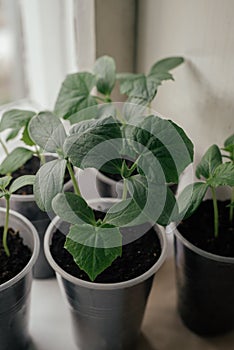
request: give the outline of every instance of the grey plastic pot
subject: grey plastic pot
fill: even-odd
[[[62,223],[57,216],[51,223],[46,232],[44,246],[47,259],[55,271],[61,290],[67,301],[70,311],[76,344],[80,350],[112,350],[135,349],[135,345],[138,337],[147,301],[151,288],[154,276],[163,263],[166,257],[167,244],[166,237],[156,226],[155,229],[161,243],[162,252],[160,258],[147,272],[140,276],[131,280],[119,283],[106,284],[87,282],[74,277],[67,273],[56,263],[51,254],[50,250],[50,246],[53,235],[57,227],[63,225],[63,232],[68,231],[68,224]],[[103,199],[93,200],[89,201],[89,205],[98,210],[105,210],[117,201],[114,199]]]
[[[23,237],[23,242],[30,247],[32,251],[32,255],[30,260],[24,269],[16,276],[7,282],[0,285],[0,350],[25,350],[30,342],[28,330],[30,295],[32,280],[32,269],[38,256],[40,243],[35,227],[24,217],[18,213],[10,210],[10,215],[9,226],[15,230],[20,232],[20,236]],[[3,225],[5,221],[5,209],[0,208],[0,225]]]
[[[234,258],[215,255],[202,250],[198,248],[185,239],[175,227],[173,228],[174,234],[175,257],[176,269],[176,276],[178,295],[178,311],[183,321],[188,328],[199,335],[210,336],[221,334],[234,329]]]

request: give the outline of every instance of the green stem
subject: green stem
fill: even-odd
[[[218,207],[216,195],[215,188],[213,187],[211,187],[212,193],[213,202],[214,214],[214,230],[215,238],[217,238],[219,233],[218,230]]]
[[[45,164],[45,157],[40,151],[36,145],[35,146],[35,152],[38,158],[39,158],[42,165]]]
[[[127,185],[125,177],[123,180],[123,189],[122,200],[126,200],[127,196]]]
[[[71,164],[68,160],[67,163],[67,168],[69,172],[70,177],[72,181],[74,188],[76,194],[80,196],[81,195],[78,184],[75,177]]]
[[[10,200],[9,196],[6,196],[6,214],[4,230],[3,235],[3,245],[5,252],[8,258],[10,256],[10,252],[7,244],[7,237],[9,222],[9,216],[10,204]]]
[[[9,154],[8,150],[5,144],[1,138],[0,139],[0,143],[7,157]]]
[[[233,211],[234,209],[232,205],[230,208],[229,217],[230,223],[232,223],[233,219]],[[231,202],[232,204],[234,201],[234,187],[232,187]]]

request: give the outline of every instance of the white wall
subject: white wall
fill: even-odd
[[[174,71],[176,82],[165,82],[158,93],[153,108],[167,117],[171,118],[185,129],[195,144],[197,158],[213,143],[221,145],[225,138],[234,132],[234,23],[233,19],[234,7],[234,0],[139,0],[138,25],[138,55],[137,70],[146,72],[154,61],[160,58],[172,55],[184,55],[186,63]]]

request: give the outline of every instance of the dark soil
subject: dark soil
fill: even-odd
[[[4,283],[16,276],[26,266],[30,259],[32,254],[29,248],[23,244],[23,241],[18,232],[13,231],[15,230],[9,229],[8,232],[8,246],[10,253],[10,257],[6,256],[4,249],[2,245],[3,227],[0,227],[0,284]]]
[[[12,173],[13,180],[12,181],[17,178],[24,175],[35,175],[39,169],[40,167],[40,160],[38,157],[34,156],[26,162],[23,166]],[[14,193],[21,195],[29,195],[33,194],[33,186],[24,186]],[[66,169],[65,176],[65,183],[70,180],[70,177],[68,172]],[[55,159],[54,157],[50,157],[52,158],[51,160]]]
[[[218,255],[228,257],[234,257],[234,220],[230,224],[229,217],[229,208],[226,206],[231,202],[227,201],[218,201],[219,215],[219,234],[218,238],[214,238],[213,208],[213,204],[212,200],[207,200],[202,203],[197,211],[191,217],[187,219],[178,226],[178,229],[183,236],[190,242],[196,246],[208,252]]]
[[[116,283],[126,281],[138,277],[152,267],[159,258],[161,254],[161,247],[160,242],[153,228],[152,228],[142,236],[134,241],[130,243],[123,245],[122,256],[117,258],[112,264],[112,265],[100,274],[94,281],[98,283]],[[59,266],[63,268],[67,272],[72,275],[83,280],[90,281],[90,280],[86,273],[77,266],[69,252],[64,247],[66,236],[58,230],[57,230],[54,235],[52,240],[51,251],[53,257]],[[97,212],[95,218],[99,218],[103,217],[103,213]],[[129,235],[129,228],[127,233]],[[124,235],[123,230],[122,233]]]

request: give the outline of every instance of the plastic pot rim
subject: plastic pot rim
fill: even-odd
[[[0,285],[0,292],[10,287],[17,282],[26,275],[35,263],[38,257],[39,253],[40,244],[38,234],[36,229],[32,223],[25,217],[17,212],[12,210],[10,210],[10,216],[11,216],[15,217],[23,222],[29,228],[31,232],[33,237],[33,241],[34,245],[32,250],[32,254],[30,259],[26,266],[14,277],[8,281]],[[2,213],[6,213],[6,212],[5,208],[0,208],[0,212]]]
[[[141,275],[137,277],[130,280],[121,282],[113,283],[98,283],[86,281],[80,279],[71,275],[63,270],[54,260],[50,251],[50,242],[54,227],[62,220],[57,216],[56,216],[49,225],[45,235],[44,242],[44,248],[46,257],[49,263],[56,272],[62,277],[71,282],[82,287],[98,290],[108,290],[121,289],[128,288],[134,286],[143,282],[149,278],[159,270],[166,258],[167,254],[167,240],[166,235],[156,224],[154,227],[160,241],[161,247],[161,254],[159,258],[155,264],[151,268]],[[116,203],[120,200],[113,198],[100,198],[87,201],[90,206],[94,203],[102,203],[107,202]]]
[[[171,223],[168,227],[169,231],[173,233],[185,246],[197,254],[203,257],[204,258],[210,259],[215,261],[220,262],[234,264],[234,257],[227,257],[211,253],[204,250],[195,246],[195,245],[190,242],[185,238],[183,236],[179,231],[177,228],[177,227],[176,223]]]

